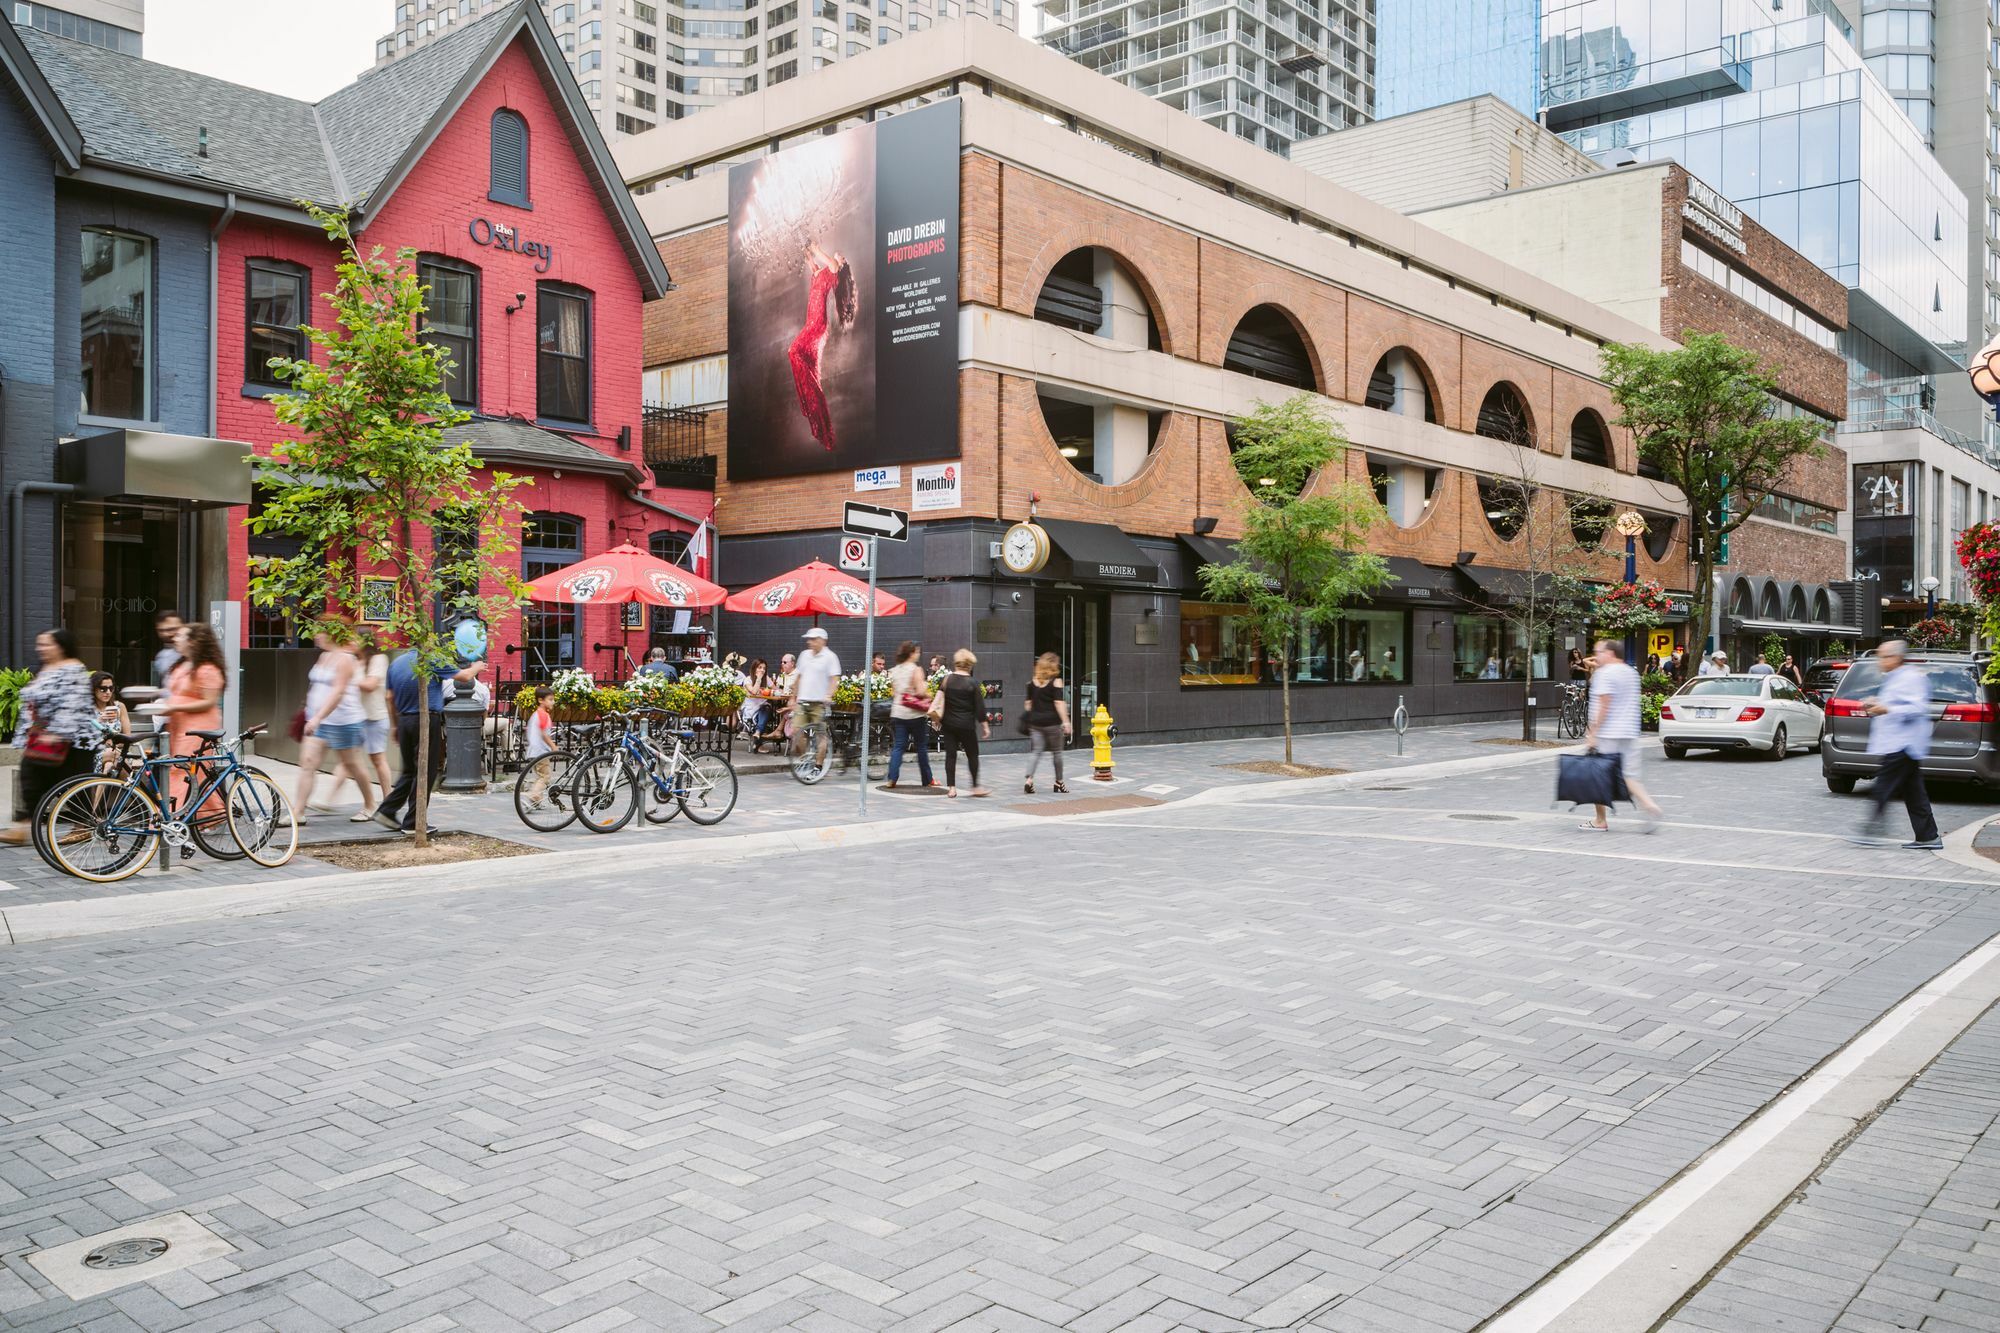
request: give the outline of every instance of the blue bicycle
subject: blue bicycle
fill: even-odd
[[[614,738],[585,750],[558,772],[561,756],[548,756],[525,769],[517,780],[515,804],[522,821],[538,831],[553,832],[576,820],[595,833],[611,833],[623,828],[640,808],[649,822],[665,823],[684,812],[694,824],[717,825],[732,812],[738,793],[737,775],[725,755],[688,748],[696,733],[690,729],[676,732],[670,749],[653,736],[650,725],[666,714],[615,715],[605,720],[625,723],[623,730]]]

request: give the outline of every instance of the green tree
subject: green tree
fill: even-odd
[[[1786,417],[1776,414],[1775,383],[1756,356],[1718,335],[1686,332],[1682,346],[1660,349],[1631,344],[1608,344],[1601,353],[1604,378],[1622,415],[1616,423],[1632,430],[1640,456],[1683,492],[1689,508],[1691,558],[1694,562],[1692,622],[1699,634],[1712,620],[1713,576],[1723,536],[1738,529],[1772,493],[1795,460],[1824,455],[1824,424],[1810,417]]]
[[[1244,535],[1236,544],[1238,559],[1228,564],[1204,566],[1199,573],[1205,593],[1211,600],[1241,604],[1262,645],[1276,653],[1283,703],[1284,763],[1293,763],[1293,730],[1290,685],[1300,635],[1335,625],[1351,603],[1391,580],[1384,560],[1359,549],[1381,512],[1369,486],[1339,479],[1347,440],[1316,398],[1302,393],[1279,404],[1260,403],[1233,426],[1233,465],[1251,494],[1243,506]]]
[[[494,619],[518,605],[522,587],[512,561],[522,508],[511,493],[527,479],[484,470],[467,443],[445,444],[443,431],[468,419],[441,388],[446,353],[418,337],[427,289],[417,281],[414,250],[359,252],[344,213],[310,210],[343,253],[332,294],[335,327],[304,329],[317,357],[269,362],[288,392],[275,399],[276,417],[299,438],[276,443],[260,478],[264,504],[247,523],[254,532],[286,535],[300,543],[296,555],[261,559],[251,571],[249,594],[261,606],[284,608],[307,635],[337,617],[361,619],[365,579],[378,586],[365,597],[373,620],[416,653],[420,680],[426,683],[451,663],[440,624],[460,613]],[[428,688],[419,690],[417,772],[429,771]],[[428,782],[416,781],[413,791],[417,843],[427,845]],[[420,540],[422,527],[447,529],[447,541]],[[499,584],[505,592],[481,595],[481,582]]]

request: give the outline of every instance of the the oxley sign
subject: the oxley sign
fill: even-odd
[[[522,240],[517,230],[502,223],[495,223],[482,217],[473,219],[468,225],[469,236],[475,244],[497,248],[532,257],[537,260],[534,272],[547,273],[552,261],[552,245],[544,242]]]

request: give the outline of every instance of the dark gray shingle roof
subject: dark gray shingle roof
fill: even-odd
[[[487,51],[502,26],[472,22],[328,96],[317,105],[320,120],[350,203],[372,196],[415,138],[429,123]]]
[[[636,482],[641,473],[636,461],[600,451],[572,438],[515,418],[479,418],[443,431],[446,443],[469,443],[477,456],[496,463],[573,469],[626,475]]]
[[[153,173],[197,180],[286,200],[302,197],[328,202],[336,197],[312,105],[25,28],[19,35],[82,132],[87,156]],[[208,155],[200,156],[200,130],[208,130]]]

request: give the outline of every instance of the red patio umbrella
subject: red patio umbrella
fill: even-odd
[[[806,565],[727,598],[724,609],[753,615],[859,617],[868,614],[868,584],[857,580],[816,559]],[[907,601],[876,589],[875,612],[879,617],[905,614]]]
[[[718,605],[728,596],[727,590],[695,575],[691,571],[658,558],[627,543],[539,578],[527,584],[528,595],[533,601],[574,604],[621,604],[631,602],[690,610]]]

